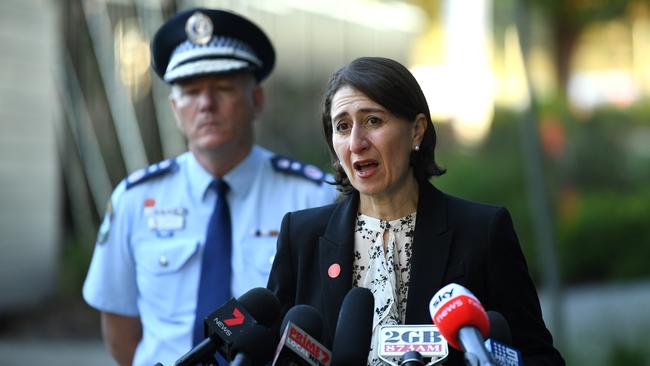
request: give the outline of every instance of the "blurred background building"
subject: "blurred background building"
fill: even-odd
[[[439,137],[438,159],[449,172],[433,182],[443,190],[477,200],[507,206],[511,211],[532,274],[540,290],[545,317],[569,365],[650,365],[650,353],[645,336],[650,330],[650,186],[650,0],[498,0],[221,0],[3,0],[0,4],[0,324],[0,364],[9,365],[37,362],[75,364],[93,358],[92,364],[112,364],[101,346],[98,315],[81,301],[80,288],[87,269],[97,229],[112,188],[130,172],[182,152],[186,148],[168,107],[168,87],[150,71],[149,43],[157,27],[175,11],[194,6],[221,7],[243,14],[259,24],[273,40],[278,57],[275,70],[265,84],[268,104],[256,127],[260,144],[331,170],[319,127],[321,98],[327,78],[339,67],[359,56],[386,56],[408,65],[426,93]]]

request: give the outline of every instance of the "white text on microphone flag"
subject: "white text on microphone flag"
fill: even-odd
[[[295,353],[300,355],[306,361],[313,365],[330,365],[331,356],[330,351],[303,330],[291,322],[289,322],[287,326],[288,335],[287,336],[286,345],[293,349]]]
[[[409,351],[418,351],[423,357],[432,358],[445,358],[448,354],[448,345],[435,325],[385,325],[380,327],[378,350],[379,355],[383,357],[391,357],[401,358],[403,354]]]

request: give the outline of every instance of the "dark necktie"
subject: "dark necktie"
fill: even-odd
[[[196,345],[205,339],[204,328],[204,318],[230,299],[231,269],[231,223],[229,206],[226,197],[229,187],[225,181],[218,179],[211,183],[210,189],[216,190],[217,196],[215,207],[209,221],[202,261],[195,320],[193,334],[193,344]]]

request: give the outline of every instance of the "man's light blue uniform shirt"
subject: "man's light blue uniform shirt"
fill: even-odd
[[[143,326],[142,339],[137,348],[133,364],[152,366],[158,361],[170,366],[192,347],[192,333],[201,266],[201,260],[208,222],[216,201],[216,193],[208,188],[213,178],[196,160],[188,151],[175,159],[162,162],[132,174],[120,183],[113,193],[100,232],[82,294],[87,303],[101,311],[129,316],[139,316]],[[332,203],[338,194],[333,186],[320,181],[321,172],[315,167],[278,157],[258,146],[254,146],[250,154],[223,178],[231,188],[227,196],[232,218],[232,295],[236,298],[252,288],[266,286],[276,247],[276,241],[282,217],[286,212]],[[217,263],[224,258],[214,258]]]

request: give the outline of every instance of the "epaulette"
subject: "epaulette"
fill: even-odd
[[[271,164],[275,171],[304,178],[317,184],[321,185],[325,177],[325,173],[320,169],[313,165],[300,162],[281,155],[276,155],[271,158]]]
[[[160,176],[165,174],[171,171],[176,165],[175,159],[168,159],[152,165],[146,168],[139,169],[132,173],[125,179],[126,183],[126,188],[127,190],[152,178]]]

